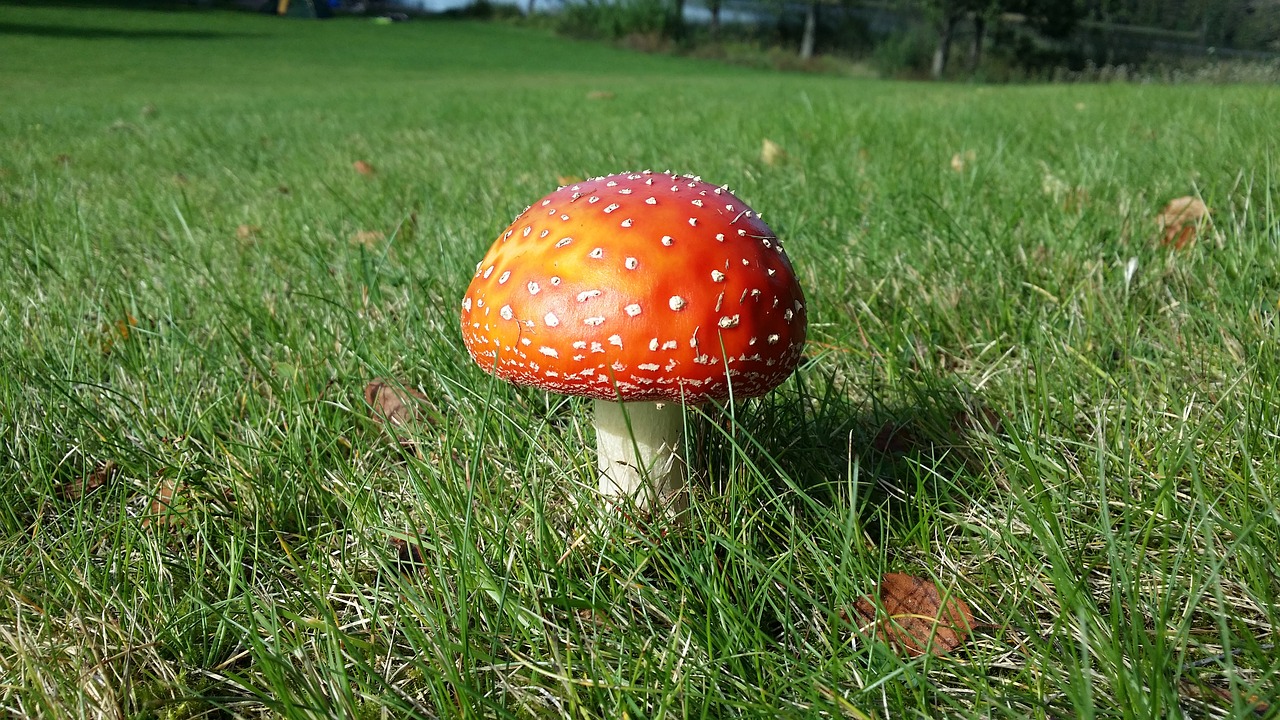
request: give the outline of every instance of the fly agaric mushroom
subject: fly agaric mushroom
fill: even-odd
[[[600,493],[611,498],[631,497],[641,510],[661,504],[676,515],[684,510],[687,489],[680,447],[684,432],[682,404],[764,395],[790,376],[801,358],[807,325],[804,298],[789,260],[776,236],[752,209],[724,187],[713,186],[697,177],[643,172],[598,177],[561,188],[530,206],[500,235],[478,266],[462,303],[461,326],[464,343],[476,363],[498,377],[517,384],[594,399]]]

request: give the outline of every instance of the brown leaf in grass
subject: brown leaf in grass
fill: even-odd
[[[180,504],[186,487],[183,483],[170,479],[164,479],[156,490],[148,509],[148,515],[142,522],[142,527],[162,527],[181,524],[182,520],[175,512],[175,506]]]
[[[371,248],[379,242],[385,239],[385,235],[380,231],[374,231],[362,230],[356,232],[351,238],[351,243],[357,245],[362,245],[367,248]]]
[[[586,97],[590,100],[612,100],[615,96],[614,92],[602,90],[595,90],[587,93]]]
[[[393,562],[397,570],[404,575],[420,571],[426,564],[424,552],[420,545],[394,536],[389,542],[391,549],[395,551],[396,556]]]
[[[772,140],[766,138],[763,140],[760,154],[760,158],[763,163],[767,165],[775,165],[785,160],[788,155],[783,148]]]
[[[103,327],[103,335],[100,346],[104,354],[109,354],[118,343],[126,341],[130,338],[133,329],[137,324],[137,318],[126,312],[123,318],[117,320],[110,324]]]
[[[950,164],[951,169],[957,173],[964,172],[969,163],[973,163],[976,159],[976,152],[973,150],[967,150],[954,154],[951,159]]]
[[[364,397],[374,418],[393,427],[403,427],[423,419],[423,406],[430,404],[428,398],[419,391],[385,379],[379,378],[370,382],[365,388]]]
[[[1162,242],[1166,245],[1171,245],[1177,249],[1182,249],[1194,240],[1200,231],[1209,226],[1211,212],[1201,199],[1191,196],[1184,196],[1170,201],[1161,211],[1156,220],[1158,226],[1162,234]]]
[[[236,230],[236,235],[239,240],[249,240],[258,236],[261,231],[259,226],[248,224],[240,224]]]
[[[879,589],[879,603],[866,596],[855,602],[854,609],[862,624],[876,627],[876,635],[879,640],[910,656],[919,656],[927,651],[937,655],[943,655],[954,650],[966,641],[974,623],[972,612],[964,601],[954,596],[945,598],[935,583],[903,573],[888,573],[883,576]]]
[[[291,192],[290,188],[287,185],[281,184],[277,186],[277,191],[281,194],[285,195],[289,195]]]
[[[76,500],[88,495],[106,484],[115,474],[116,466],[113,461],[108,460],[97,467],[93,472],[82,478],[60,484],[55,490],[57,496],[64,500]]]
[[[364,176],[372,176],[376,174],[375,168],[369,163],[363,160],[357,160],[352,163],[353,169],[358,173]]]

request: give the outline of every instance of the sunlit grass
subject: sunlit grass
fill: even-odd
[[[1274,122],[1280,103],[1266,88],[952,87],[761,74],[704,63],[632,55],[496,25],[292,23],[250,15],[45,10],[4,6],[0,68],[0,529],[0,712],[25,716],[581,716],[585,717],[1250,716],[1275,699],[1280,419],[1280,227]],[[476,261],[508,220],[564,177],[630,169],[683,170],[732,185],[783,237],[809,298],[811,344],[800,372],[770,396],[705,414],[693,460],[704,468],[687,524],[594,533],[589,403],[506,387],[473,367],[458,337],[458,303]],[[981,626],[954,655],[905,660],[857,632],[847,611],[888,570],[929,577],[970,603]],[[1194,193],[1214,208],[1214,226],[1181,253],[1158,246],[1153,216],[1168,199]],[[381,376],[418,388],[430,399],[421,420],[390,435],[364,404],[364,385]],[[765,137],[788,153],[776,166],[758,158]],[[75,491],[98,470],[106,482],[85,496]]]

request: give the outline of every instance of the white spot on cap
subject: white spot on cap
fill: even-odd
[[[675,240],[670,236],[663,236],[661,239],[661,243],[665,246],[672,246]]]
[[[607,214],[611,213],[619,208],[621,205],[614,203],[605,207],[603,210],[604,213]]]
[[[511,275],[511,271],[504,271],[499,277],[498,282],[500,285],[505,283],[509,279]]]
[[[629,257],[625,260],[624,264],[627,269],[632,270],[636,269],[638,266],[638,260],[633,257]]]
[[[621,227],[625,228],[629,228],[633,226],[633,221],[630,217],[621,223]]]
[[[788,309],[783,313],[784,321],[789,322],[793,319],[794,311],[790,309]]]
[[[642,311],[641,306],[637,304],[630,304],[625,307],[625,311],[629,316],[634,317],[639,315]]]
[[[711,277],[714,282],[720,283],[725,281],[726,277],[724,273],[718,270],[711,270]]]
[[[550,234],[550,230],[545,229],[540,232],[539,237],[540,239],[545,238]]]
[[[603,291],[597,290],[590,290],[582,292],[577,295],[577,302],[585,302],[588,300],[601,295]]]
[[[549,199],[544,199],[542,203],[542,206],[546,206],[550,204],[551,200]]]
[[[653,363],[644,363],[637,366],[639,369],[652,372],[660,370],[660,365]]]
[[[621,348],[623,347],[623,343],[620,335],[615,334],[608,337],[608,342],[612,345]]]
[[[767,337],[768,344],[773,345],[778,343],[781,337],[777,334],[772,334]]]
[[[657,351],[659,348],[659,341],[656,337],[651,339],[649,346],[650,351]]]
[[[561,284],[562,280],[559,276],[551,276],[550,281],[553,286],[557,286]]]
[[[531,234],[532,230],[532,226],[526,226],[523,231],[522,235],[523,237],[527,237]]]
[[[656,198],[654,197],[650,197],[646,198],[645,203],[649,205],[656,205],[657,203]]]
[[[592,326],[598,326],[602,324],[606,319],[602,316],[596,316],[594,317],[589,317],[584,319],[584,324]]]
[[[536,295],[541,289],[539,284],[535,281],[528,282],[527,289],[531,295]]]
[[[520,342],[521,342],[522,345],[527,346],[526,347],[531,345],[531,339],[526,337],[527,338],[521,338]]]
[[[687,305],[687,301],[683,297],[676,295],[678,296],[672,296],[669,301],[669,307],[674,311],[680,311]]]
[[[580,349],[584,350],[588,347],[586,341],[576,341],[571,344],[574,349]]]
[[[494,270],[494,266],[490,265],[483,273],[483,278],[488,279]]]
[[[563,214],[559,217],[562,221],[566,221],[570,220],[570,216],[567,214]]]
[[[595,247],[588,255],[588,256],[595,259],[599,259],[603,257],[604,251],[602,247]]]
[[[556,248],[560,248],[566,246],[572,242],[572,237],[564,237],[558,241],[555,245]]]
[[[719,327],[724,328],[731,328],[736,327],[739,323],[740,319],[739,315],[721,317],[718,323]]]
[[[539,352],[544,355],[555,358],[558,358],[558,351],[555,349],[547,346],[543,346],[539,348]]]
[[[663,351],[664,350],[678,349],[678,342],[675,340],[669,340],[664,342],[662,346]]]
[[[725,238],[724,234],[722,233],[718,233],[715,235],[715,239],[720,242],[724,242]]]
[[[588,198],[588,202],[591,204],[597,203],[600,199],[598,196],[592,196]]]
[[[469,297],[465,297],[462,303],[462,309],[469,311],[472,306],[472,299]]]
[[[513,320],[513,311],[509,305],[504,305],[500,310],[500,316],[505,320]]]
[[[559,324],[559,319],[554,313],[550,313],[550,312],[545,315],[544,320],[545,324],[549,327],[557,327]]]
[[[625,188],[618,191],[620,195],[628,195],[632,194],[632,190],[629,188]],[[631,179],[637,179],[633,177],[632,177]]]
[[[693,205],[697,207],[703,207],[703,204],[702,200],[698,199],[694,199],[692,202]]]
[[[688,220],[690,226],[696,226],[697,224],[697,219],[691,216]]]

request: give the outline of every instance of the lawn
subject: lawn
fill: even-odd
[[[1280,156],[1275,129],[1280,93],[1265,87],[931,85],[764,73],[559,39],[525,28],[457,22],[295,22],[251,15],[0,5],[0,714],[21,717],[875,717],[1259,717],[1275,711],[1280,611]],[[808,298],[809,344],[799,372],[767,397],[688,413],[703,424],[690,458],[701,469],[686,522],[599,520],[589,403],[497,383],[472,363],[459,336],[459,301],[488,245],[523,208],[567,179],[641,168],[689,172],[733,187],[782,237]],[[973,635],[951,653],[911,657],[880,641],[853,609],[891,571],[928,579],[973,608]],[[1162,245],[1154,217],[1169,200],[1193,194],[1212,207],[1212,221],[1182,250]],[[386,424],[365,398],[375,378],[416,390],[402,425]],[[761,159],[766,138],[786,155]]]

